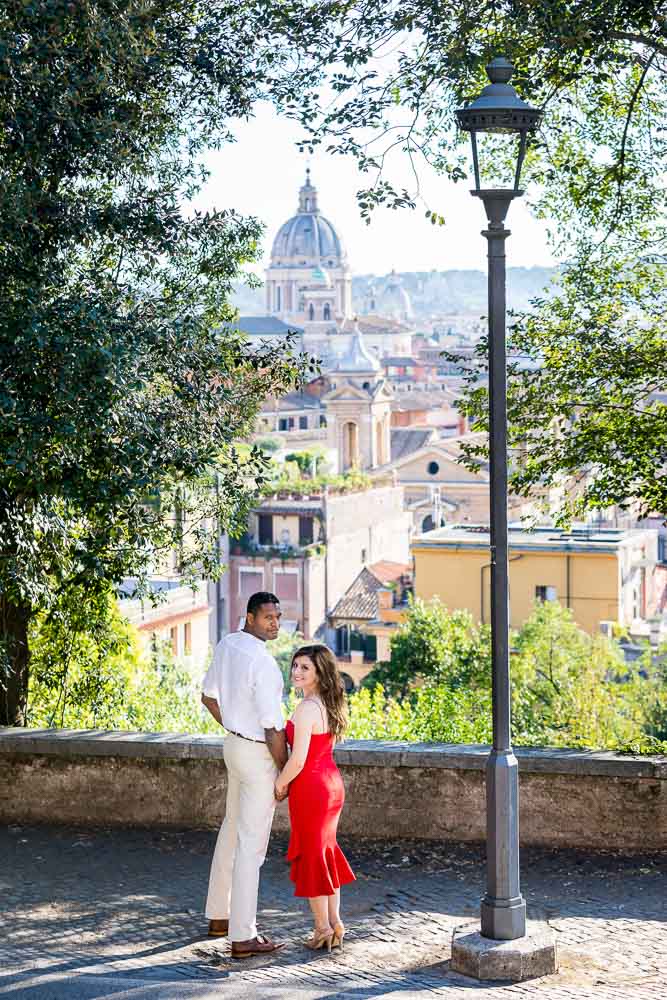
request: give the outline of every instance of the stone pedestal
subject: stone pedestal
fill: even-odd
[[[452,943],[451,970],[479,980],[518,982],[555,973],[557,969],[557,955],[555,935],[546,923],[539,921],[528,921],[525,936],[515,940],[500,941],[484,937],[480,934],[479,923],[470,923],[457,927],[454,931]]]

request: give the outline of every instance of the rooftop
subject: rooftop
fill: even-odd
[[[246,334],[252,336],[263,336],[267,337],[276,336],[286,336],[289,332],[300,334],[304,332],[302,328],[292,324],[288,324],[274,316],[267,315],[263,316],[240,316],[237,323],[231,325]]]
[[[378,618],[378,592],[411,572],[411,566],[389,561],[381,561],[369,567],[364,567],[352,584],[338,602],[331,613],[331,618],[343,618],[373,620]]]
[[[280,411],[295,411],[307,409],[312,410],[318,410],[323,408],[319,397],[309,393],[297,391],[293,391],[278,397],[269,398],[264,401],[260,412],[264,413]]]
[[[396,461],[419,450],[432,441],[437,439],[437,431],[432,427],[427,428],[391,428],[390,432],[391,450],[391,462]]]
[[[590,551],[613,552],[647,534],[647,530],[596,529],[585,526],[576,526],[569,532],[546,526],[540,526],[531,531],[519,526],[509,526],[509,545],[511,549],[524,549],[548,551]],[[454,525],[437,529],[413,539],[413,546],[478,549],[488,549],[490,542],[489,525]]]

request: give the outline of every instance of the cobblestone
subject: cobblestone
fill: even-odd
[[[344,952],[310,954],[302,943],[309,930],[307,905],[293,898],[284,860],[285,842],[275,837],[263,872],[260,911],[261,928],[286,942],[284,950],[274,957],[232,962],[226,940],[208,941],[202,910],[214,834],[152,831],[101,831],[12,827],[1,832],[0,995],[25,1000],[95,1000],[104,996],[128,1000],[224,1000],[228,997],[291,1000],[362,1000],[442,997],[459,1000],[667,1000],[667,855],[624,858],[616,853],[593,854],[531,849],[522,852],[523,884],[531,916],[547,919],[557,934],[561,968],[557,975],[512,986],[475,983],[451,972],[448,963],[453,928],[477,916],[483,881],[483,852],[475,845],[354,841],[343,844],[359,879],[344,891],[344,917],[348,930]]]

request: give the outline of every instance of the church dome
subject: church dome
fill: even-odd
[[[400,278],[393,269],[384,285],[375,297],[375,311],[380,314],[400,320],[412,319],[413,314],[411,299],[407,291],[403,287]]]
[[[333,224],[320,214],[317,199],[317,191],[310,181],[310,173],[307,169],[306,183],[300,188],[298,212],[281,226],[274,240],[271,253],[272,266],[281,265],[285,258],[299,258],[307,264],[319,266],[331,262],[331,266],[338,266],[346,254],[341,240]]]

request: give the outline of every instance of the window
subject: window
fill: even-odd
[[[437,475],[440,469],[438,462],[434,461],[428,462],[427,470],[430,475]]]
[[[260,545],[272,545],[274,540],[273,531],[273,517],[269,514],[258,514],[258,539]]]
[[[552,602],[557,600],[557,590],[555,586],[539,585],[535,589],[535,599],[539,601],[548,601]]]
[[[288,428],[288,422],[286,418],[279,418],[278,425],[279,432],[280,431],[286,431]]]
[[[326,416],[322,414],[319,418],[319,424],[320,428],[325,428],[327,425]],[[665,561],[667,562],[667,558]]]
[[[274,592],[281,602],[294,602],[298,601],[299,595],[299,582],[298,571],[274,570],[273,578]]]
[[[170,628],[170,637],[171,651],[174,656],[178,656],[178,629],[176,626]]]
[[[336,629],[336,652],[340,655],[345,655],[349,653],[349,630],[347,626],[343,625]]]
[[[184,625],[184,631],[183,635],[184,643],[184,654],[187,656],[191,655],[192,651],[192,627],[191,622],[186,622]]]
[[[277,311],[281,311],[281,287],[277,285],[276,292],[276,307]]]
[[[325,303],[323,313],[323,317],[325,321],[329,321],[331,318],[331,311],[329,303]]]
[[[314,534],[313,517],[301,516],[299,518],[299,543],[301,546],[312,544],[314,540]]]
[[[307,416],[300,416],[299,419],[299,428],[302,429],[308,429],[308,420]]]
[[[366,565],[367,557],[367,550],[363,547],[361,550],[361,558],[362,564]]]
[[[421,528],[422,532],[426,533],[434,530],[435,524],[432,516],[429,514],[423,519]]]
[[[314,307],[312,303],[311,303],[308,308],[308,317],[310,322],[314,321],[315,313]]]
[[[362,384],[362,388],[366,390],[369,390],[370,388],[370,383],[367,381],[366,381]]]
[[[239,594],[241,598],[247,600],[252,594],[265,590],[263,575],[263,571],[249,568],[241,568],[239,574]]]

